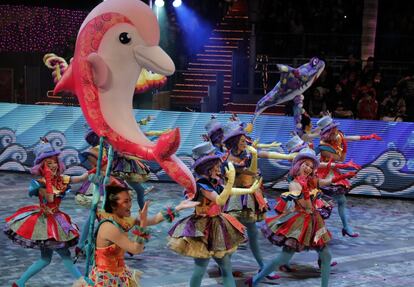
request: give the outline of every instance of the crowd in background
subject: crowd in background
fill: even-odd
[[[334,117],[341,118],[358,119],[394,121],[412,121],[414,94],[414,74],[412,70],[388,88],[384,83],[384,80],[381,72],[381,68],[376,63],[373,57],[368,58],[365,65],[362,67],[360,62],[351,54],[348,59],[347,63],[342,67],[339,77],[334,77],[328,65],[319,78],[305,96],[305,108],[312,117],[320,117],[329,111]]]

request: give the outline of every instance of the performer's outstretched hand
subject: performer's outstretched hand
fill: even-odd
[[[372,134],[364,136],[360,136],[360,139],[363,140],[369,140],[374,139],[380,141],[383,139],[375,133],[372,133]]]
[[[362,167],[354,162],[352,161],[354,160],[350,160],[349,162],[341,164],[335,164],[336,167],[342,169],[353,169],[360,170]]]
[[[201,203],[197,201],[185,200],[183,201],[182,201],[175,207],[176,211],[180,211],[186,209],[193,208]]]
[[[140,223],[140,227],[146,227],[148,224],[148,210],[150,202],[148,201],[146,201],[143,208],[139,211],[139,213],[140,219],[139,217]]]
[[[235,178],[235,170],[234,165],[230,162],[229,161],[227,167],[225,167],[225,175],[227,179],[227,183],[231,183],[231,186],[234,182]]]
[[[257,155],[257,149],[254,148],[254,147],[247,145],[246,149],[253,155]]]
[[[261,187],[263,182],[263,178],[261,177],[258,179],[256,179],[252,186],[249,188],[255,192],[259,190],[260,190]]]
[[[254,140],[251,146],[256,149],[258,148],[259,142],[259,138],[258,138]]]

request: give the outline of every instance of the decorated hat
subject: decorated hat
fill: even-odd
[[[211,137],[214,133],[219,131],[220,129],[223,130],[223,126],[222,125],[217,119],[215,116],[216,115],[212,115],[210,120],[209,120],[205,126],[205,128],[209,137]]]
[[[195,161],[193,165],[193,169],[196,169],[197,167],[202,165],[209,161],[213,160],[220,159],[220,156],[213,154],[215,151],[215,149],[211,143],[212,142],[204,142],[195,146],[192,150],[192,156]]]
[[[287,142],[285,146],[289,153],[292,153],[297,152],[304,148],[308,147],[307,143],[306,143],[297,135],[295,135]]]
[[[205,155],[209,155],[214,152],[215,152],[215,149],[211,142],[203,142],[193,147],[192,152],[192,156],[195,160]]]
[[[36,165],[41,163],[44,159],[54,156],[58,156],[60,153],[60,151],[59,150],[55,150],[53,147],[46,139],[42,139],[40,143],[34,148],[35,157],[34,164]]]
[[[322,131],[319,133],[323,134],[335,127],[339,126],[339,123],[334,121],[333,120],[331,116],[327,115],[323,117],[317,122],[318,129],[319,129]]]
[[[52,145],[48,142],[46,138],[42,138],[39,144],[34,148],[34,152],[35,156],[34,165],[31,169],[31,173],[37,175],[41,174],[40,173],[40,169],[42,165],[42,161],[47,158],[49,158],[55,156],[59,156],[60,152],[60,150],[55,150]],[[64,164],[58,159],[59,168],[61,172],[64,170]]]
[[[229,120],[223,127],[224,133],[224,137],[223,141],[224,143],[230,139],[237,136],[242,135],[246,135],[246,131],[244,129],[243,124],[236,115],[232,115],[232,116]]]
[[[307,147],[299,151],[299,152],[294,159],[292,163],[292,166],[296,166],[294,165],[299,161],[303,159],[309,159],[313,161],[314,163],[314,168],[317,168],[319,165],[319,161],[314,150]]]

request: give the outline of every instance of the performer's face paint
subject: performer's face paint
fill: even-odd
[[[126,190],[121,192],[116,196],[118,196],[117,205],[113,209],[113,213],[122,218],[131,216],[131,212],[132,202],[131,197],[128,191]]]
[[[51,158],[46,158],[45,161],[46,164],[49,169],[54,176],[58,173],[59,167],[56,157],[49,157]]]
[[[310,160],[305,160],[300,167],[299,174],[301,176],[310,176],[312,174],[314,166],[313,167],[313,162]]]

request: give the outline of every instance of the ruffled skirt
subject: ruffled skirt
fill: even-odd
[[[89,278],[94,282],[93,286],[98,287],[140,287],[140,278],[143,272],[133,269],[129,269],[127,266],[122,272],[118,272],[100,271],[98,268],[94,267],[91,271]],[[73,286],[78,286],[87,287],[92,286],[83,282],[82,284],[74,285]]]
[[[260,206],[260,203],[258,201],[257,196],[260,196],[262,200],[263,198],[260,192],[259,194],[249,194],[237,196],[231,196],[228,200],[223,209],[225,213],[227,213],[233,216],[242,222],[257,222],[262,221],[265,217],[265,215],[268,210],[268,206]]]
[[[168,244],[169,248],[182,255],[197,258],[221,258],[228,254],[232,254],[245,239],[244,234],[244,228],[242,224],[229,214],[222,213],[213,217],[193,215],[186,217],[175,224],[169,231],[170,238]]]
[[[6,219],[6,223],[3,230],[6,235],[14,242],[26,248],[42,248],[57,249],[69,247],[76,245],[78,241],[79,233],[77,226],[71,222],[69,215],[59,210],[52,214],[47,214],[42,211],[39,206],[34,205],[21,208],[14,214]]]
[[[273,217],[267,218],[261,228],[264,235],[271,243],[280,246],[286,247],[294,251],[298,252],[311,249],[319,250],[323,249],[332,237],[326,227],[323,219],[319,212],[315,210],[312,214],[308,214],[302,211],[293,211],[295,212],[285,213]]]
[[[138,158],[130,156],[120,156],[118,155],[114,157],[112,174],[116,177],[125,180],[135,182],[146,182],[149,178],[150,172],[150,168],[140,160]]]
[[[323,219],[327,219],[330,217],[334,204],[329,200],[327,200],[322,197],[315,199],[314,200],[314,205],[316,209],[320,214]],[[288,213],[295,212],[296,206],[294,201],[290,200],[284,200],[284,199],[280,197],[276,199],[276,203],[274,207],[275,212],[278,214]]]

